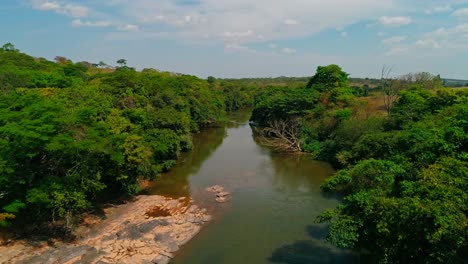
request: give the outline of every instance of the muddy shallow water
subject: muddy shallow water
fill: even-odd
[[[209,129],[197,135],[194,139],[194,151],[184,154],[178,165],[147,189],[147,193],[176,197],[191,196],[200,207],[207,208],[214,218],[194,239],[184,246],[171,263],[177,264],[220,263],[232,264],[247,263],[285,263],[289,264],[310,263],[350,263],[356,259],[353,255],[329,245],[325,242],[326,226],[313,223],[316,217],[323,209],[335,207],[339,201],[333,197],[329,197],[322,193],[319,187],[323,180],[333,174],[334,170],[329,164],[312,160],[308,155],[298,155],[280,154],[258,145],[254,139],[251,128],[248,123],[249,113],[241,112],[231,117],[232,121],[223,127]],[[213,194],[206,191],[206,186],[221,185],[231,194],[229,202],[221,204],[214,202]]]

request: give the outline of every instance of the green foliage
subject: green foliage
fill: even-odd
[[[319,93],[304,89],[297,89],[285,87],[272,88],[266,89],[266,90],[255,98],[255,107],[253,111],[251,119],[261,125],[265,125],[269,121],[277,119],[286,119],[298,116],[303,116],[310,112],[314,107],[318,101],[319,97]]]
[[[19,52],[19,50],[15,48],[15,46],[11,43],[7,43],[3,45],[1,49],[2,50],[6,52]]]
[[[320,92],[329,91],[335,88],[342,87],[348,87],[348,74],[341,69],[338,65],[333,64],[326,66],[319,66],[314,76],[312,76],[308,83],[306,87],[314,89],[320,91]]]
[[[252,101],[252,93],[248,88],[230,84],[225,87],[192,76],[161,72],[150,69],[139,72],[125,65],[126,61],[120,61],[123,66],[115,70],[96,68],[91,62],[74,63],[63,57],[57,57],[57,63],[31,57],[7,47],[0,50],[0,87],[6,92],[0,94],[0,209],[0,225],[21,225],[53,220],[65,220],[67,228],[73,225],[74,216],[93,207],[97,202],[140,191],[139,179],[156,179],[160,173],[169,169],[175,164],[181,152],[189,150],[192,145],[191,134],[202,128],[224,120],[226,103],[230,104],[229,110],[239,109]]]
[[[340,247],[355,249],[368,256],[372,263],[464,263],[468,256],[468,191],[468,92],[445,89],[433,90],[440,87],[440,78],[426,73],[404,75],[399,82],[407,88],[400,92],[388,117],[363,116],[359,111],[359,101],[354,96],[365,94],[349,89],[346,75],[336,64],[319,68],[306,87],[311,89],[273,86],[263,88],[256,97],[252,120],[261,126],[267,126],[271,120],[300,118],[300,136],[302,150],[310,153],[316,158],[328,161],[341,168],[334,176],[326,180],[322,186],[324,191],[341,193],[344,197],[341,205],[334,209],[323,212],[317,221],[330,223],[328,241]]]
[[[396,127],[402,127],[420,120],[423,116],[428,114],[432,114],[431,109],[431,104],[430,99],[432,96],[430,92],[426,90],[420,89],[413,89],[411,90],[405,90],[400,93],[400,97],[398,101],[393,105],[392,112],[391,120]]]
[[[345,195],[344,203],[335,210],[333,215],[327,212],[318,220],[331,222],[329,241],[341,247],[363,249],[370,253],[375,262],[388,263],[463,263],[468,254],[468,224],[467,211],[468,197],[467,193],[468,165],[467,161],[468,101],[465,94],[448,91],[440,91],[435,94],[418,89],[404,91],[388,121],[398,126],[390,126],[383,132],[361,134],[358,140],[354,139],[348,150],[340,153],[347,167],[325,182],[321,187],[326,191],[336,191]]]

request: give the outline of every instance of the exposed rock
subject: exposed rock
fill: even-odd
[[[225,197],[231,194],[228,192],[218,192],[217,194],[216,192],[216,197]]]
[[[192,214],[198,211],[198,207],[195,205],[191,205],[187,211],[188,213],[192,213]]]
[[[220,203],[224,203],[230,200],[229,199],[228,197],[218,197],[214,200],[216,200],[216,202]]]
[[[179,248],[199,232],[203,223],[212,218],[204,210],[199,208],[186,198],[170,199],[159,196],[138,196],[134,202],[119,206],[111,211],[111,215],[107,215],[105,220],[97,224],[89,233],[90,234],[71,245],[58,243],[55,248],[47,246],[35,247],[19,242],[12,245],[0,246],[0,263],[39,263],[44,264],[51,263],[62,263],[66,264],[81,263],[103,264],[108,263],[148,263],[167,264]]]
[[[168,257],[163,255],[159,255],[153,259],[152,260],[150,263],[161,264],[168,264],[171,259],[171,258]]]
[[[224,187],[217,185],[216,185],[206,188],[206,191],[212,192],[216,193],[224,191]]]
[[[212,217],[209,215],[203,215],[203,222],[208,222],[212,220]]]
[[[220,203],[224,203],[230,200],[230,198],[229,200],[230,193],[225,191],[223,186],[216,185],[214,186],[213,186],[206,188],[206,192],[207,191],[215,193],[215,198],[216,202]]]

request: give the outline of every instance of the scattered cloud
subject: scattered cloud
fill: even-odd
[[[240,32],[235,32],[225,31],[223,34],[224,37],[229,38],[242,38],[249,37],[255,34],[254,33],[252,30],[246,30],[248,31]]]
[[[379,21],[382,25],[387,26],[397,27],[407,25],[411,23],[412,22],[412,18],[410,17],[399,16],[391,17],[383,16],[381,17],[380,17]]]
[[[48,11],[52,11],[56,13],[66,15],[71,17],[78,18],[87,17],[89,14],[89,7],[73,4],[64,4],[61,2],[51,1],[33,0],[32,3],[32,7],[38,10]]]
[[[76,27],[108,27],[112,25],[112,23],[108,21],[97,21],[93,22],[89,21],[83,21],[80,19],[76,19],[72,21],[72,25]]]
[[[295,54],[297,51],[295,49],[289,48],[283,48],[282,51],[283,53],[288,54]]]
[[[445,27],[438,28],[437,30],[430,32],[425,35],[427,37],[436,37],[440,38],[445,37],[450,37],[455,39],[457,36],[461,37],[465,37],[468,33],[468,23],[464,23],[466,24],[459,24],[452,27],[447,28]]]
[[[407,39],[407,36],[396,36],[382,40],[382,43],[388,45],[397,44],[402,42]]]
[[[124,25],[122,25],[117,27],[118,30],[121,31],[139,31],[140,29],[138,25],[128,24]]]
[[[384,56],[391,56],[400,55],[408,53],[409,49],[410,48],[404,47],[395,47],[384,53]]]
[[[442,27],[435,30],[427,33],[420,37],[414,44],[418,48],[435,49],[444,50],[447,52],[451,52],[458,53],[462,51],[464,52],[468,51],[468,46],[465,45],[468,41],[468,23],[464,24],[459,24],[452,27]]]
[[[441,44],[437,41],[433,39],[423,39],[421,40],[417,40],[415,43],[416,46],[425,47],[436,48],[440,48],[441,46]]]
[[[225,44],[224,49],[226,52],[231,53],[235,52],[236,53],[243,53],[259,55],[272,55],[275,53],[271,52],[265,52],[259,51],[250,47],[245,45],[233,44]]]
[[[265,42],[289,39],[299,37],[311,36],[328,29],[343,28],[363,20],[373,20],[389,11],[397,10],[393,2],[398,0],[383,1],[379,0],[355,0],[351,1],[335,0],[320,1],[300,0],[285,1],[281,0],[226,0],[222,1],[216,0],[197,0],[188,5],[181,3],[186,1],[162,0],[135,0],[131,1],[111,0],[112,8],[120,10],[125,18],[135,24],[143,25],[149,29],[172,31],[175,38],[186,37],[185,41],[196,42],[207,36],[213,41],[233,43],[243,46],[259,42]]]
[[[426,15],[427,14],[431,14],[444,13],[451,12],[453,9],[451,5],[446,5],[444,6],[438,6],[428,9],[425,10]]]
[[[425,13],[429,15],[435,14],[446,13],[451,12],[453,9],[451,5],[446,5],[444,6],[437,6],[424,10],[424,14]]]
[[[341,37],[348,37],[348,33],[344,31],[340,33]]]
[[[465,17],[468,18],[468,8],[460,8],[462,9],[458,9],[451,14],[456,17],[463,18]]]
[[[249,47],[236,44],[229,44],[225,45],[225,50],[230,51],[251,51],[251,49]]]
[[[60,5],[58,3],[54,2],[45,2],[41,3],[37,3],[34,7],[40,10],[56,10],[60,9]]]

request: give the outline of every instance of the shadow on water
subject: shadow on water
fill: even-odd
[[[229,121],[219,126],[208,128],[193,136],[193,149],[186,153],[183,153],[178,161],[176,166],[169,171],[163,174],[162,177],[153,182],[144,192],[148,194],[154,194],[167,196],[175,198],[182,197],[187,197],[191,195],[191,188],[189,181],[189,177],[198,173],[201,167],[207,159],[211,157],[213,154],[222,144],[227,135],[227,129],[232,128],[237,128],[248,121],[250,117],[250,111],[248,110],[235,112],[229,116]]]
[[[205,160],[209,158],[222,143],[226,135],[226,127],[218,127],[209,129],[193,136],[193,149],[187,153],[183,153],[178,161],[176,166],[169,171],[163,174],[162,177],[153,182],[145,191],[145,193],[162,195],[177,198],[190,196],[190,185],[188,181],[189,176],[197,173]]]
[[[321,264],[344,263],[358,263],[359,259],[358,256],[350,251],[338,249],[324,242],[329,226],[318,224],[307,226],[306,230],[311,240],[302,240],[296,241],[292,244],[288,244],[274,250],[272,254],[268,259],[269,263],[282,264]]]

